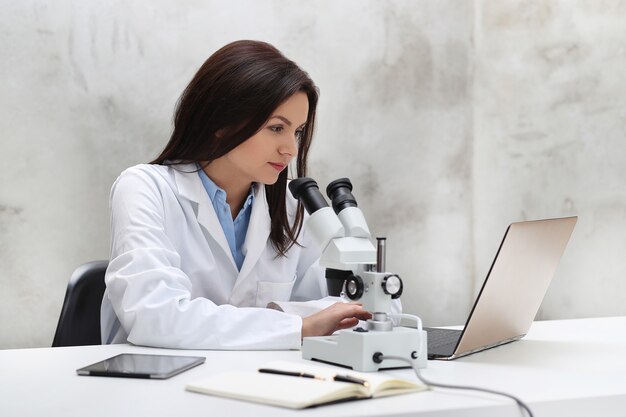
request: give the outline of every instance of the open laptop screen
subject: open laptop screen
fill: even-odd
[[[450,357],[440,357],[444,359],[451,359],[519,339],[527,333],[535,317],[566,247],[578,217],[563,218],[529,221],[513,223],[507,228],[506,232],[453,353]]]

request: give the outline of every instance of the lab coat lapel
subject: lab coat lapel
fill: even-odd
[[[255,184],[255,196],[245,241],[243,247],[243,251],[245,255],[243,264],[237,280],[233,289],[233,295],[236,291],[238,286],[242,285],[264,251],[266,249],[271,228],[271,222],[268,205],[265,194],[265,188],[263,184]]]
[[[206,191],[198,174],[195,164],[176,166],[175,175],[176,182],[180,195],[192,201],[197,203],[198,207],[196,214],[199,224],[207,230],[210,237],[216,241],[223,251],[225,256],[229,259],[233,268],[237,271],[237,267],[234,260],[222,227],[218,219],[211,201]]]

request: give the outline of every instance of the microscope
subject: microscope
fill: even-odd
[[[331,210],[313,178],[303,177],[292,180],[288,186],[294,198],[299,199],[310,216],[305,226],[322,250],[320,265],[326,268],[326,278],[330,295],[342,295],[352,301],[362,303],[364,309],[372,314],[372,319],[366,321],[367,327],[342,330],[330,336],[304,337],[302,347],[303,359],[315,360],[352,368],[356,371],[377,371],[381,369],[407,367],[406,362],[385,359],[384,363],[378,358],[383,355],[403,356],[412,360],[414,366],[425,368],[427,364],[427,336],[418,317],[403,314],[395,315],[391,313],[392,300],[399,298],[404,287],[399,275],[385,271],[386,238],[377,238],[377,248],[372,244],[370,232],[362,212],[358,207],[352,192],[352,184],[348,178],[342,178],[329,183],[326,192],[332,203]],[[416,328],[394,326],[392,318],[414,318],[417,324]]]

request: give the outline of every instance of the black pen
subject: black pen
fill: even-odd
[[[263,373],[275,374],[280,375],[291,376],[308,378],[319,379],[325,379],[323,378],[314,376],[316,375],[300,372],[296,372],[279,370],[266,368],[262,368],[258,370],[258,372]]]
[[[362,379],[356,378],[349,375],[334,375],[333,380],[341,382],[345,382],[359,384],[367,387],[369,384],[368,382]]]
[[[326,378],[312,374],[302,372],[288,371],[273,369],[266,368],[262,368],[257,371],[263,373],[275,374],[280,375],[300,377],[316,379],[321,380],[328,380]],[[347,375],[335,375],[331,378],[335,381],[342,382],[353,383],[365,386],[369,385],[367,381]]]

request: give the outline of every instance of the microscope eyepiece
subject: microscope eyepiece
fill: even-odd
[[[289,189],[294,198],[299,199],[303,204],[306,210],[310,214],[312,214],[321,208],[328,207],[328,204],[319,190],[318,185],[315,180],[308,177],[300,177],[289,182]]]
[[[357,207],[357,203],[355,198],[351,192],[353,188],[349,178],[340,178],[330,183],[326,189],[326,193],[331,200],[334,211],[338,214],[344,209],[348,207]]]

